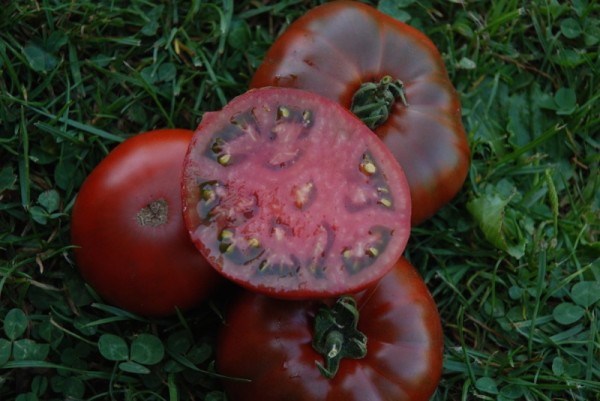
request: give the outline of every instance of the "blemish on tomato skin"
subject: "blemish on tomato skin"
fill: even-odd
[[[137,221],[140,226],[146,226],[157,227],[166,224],[168,221],[168,215],[169,209],[168,204],[166,200],[161,198],[161,199],[151,202],[137,213],[136,216]]]

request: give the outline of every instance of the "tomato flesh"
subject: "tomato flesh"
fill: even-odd
[[[221,112],[207,113],[197,130],[186,158],[183,188],[185,220],[193,241],[211,264],[229,279],[254,290],[283,298],[312,298],[358,291],[381,277],[401,255],[409,236],[411,207],[408,186],[401,168],[384,144],[363,124],[350,113],[335,103],[317,95],[295,89],[265,88],[247,93],[233,100]]]

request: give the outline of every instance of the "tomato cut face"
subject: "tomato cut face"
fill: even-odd
[[[183,190],[185,220],[193,241],[210,263],[226,277],[248,288],[281,298],[313,298],[358,291],[381,277],[402,254],[409,235],[411,204],[406,180],[401,168],[384,144],[359,120],[334,102],[314,94],[295,89],[267,88],[249,92],[233,100],[221,112],[207,113],[196,132],[185,160]]]

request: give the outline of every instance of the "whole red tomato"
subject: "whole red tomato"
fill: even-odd
[[[246,291],[232,305],[220,334],[216,358],[218,372],[231,378],[224,380],[224,388],[232,401],[251,401],[259,399],[265,401],[366,401],[427,401],[437,387],[441,375],[443,348],[443,338],[440,319],[436,306],[423,280],[408,261],[401,259],[392,270],[374,286],[352,297],[343,297],[329,309],[316,302],[277,300]]]
[[[314,8],[295,22],[275,41],[252,79],[251,87],[276,86],[299,88],[312,91],[333,99],[352,111],[371,127],[390,149],[402,166],[409,182],[413,204],[412,225],[424,221],[455,196],[462,186],[469,168],[470,156],[467,140],[462,123],[459,99],[448,75],[439,52],[429,38],[419,31],[367,5],[350,1],[336,1]]]
[[[157,316],[173,313],[176,307],[183,309],[193,306],[206,298],[215,287],[219,279],[217,273],[211,268],[192,243],[183,222],[180,189],[183,160],[194,132],[180,129],[167,129],[148,132],[131,137],[112,150],[87,177],[78,194],[72,213],[71,232],[75,258],[84,279],[107,301],[130,311],[144,315]]]

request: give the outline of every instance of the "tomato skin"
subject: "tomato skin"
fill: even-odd
[[[145,316],[161,316],[174,313],[176,308],[184,309],[194,306],[209,296],[218,283],[220,279],[192,244],[183,222],[180,189],[183,159],[193,134],[191,130],[165,129],[152,131],[131,137],[113,149],[96,167],[85,180],[76,199],[72,214],[71,234],[76,262],[83,277],[106,301],[125,309]],[[154,226],[147,222],[141,224],[138,212],[157,200],[167,207],[167,220]]]
[[[470,153],[466,135],[462,124],[459,98],[450,80],[438,50],[428,37],[419,31],[367,5],[350,1],[335,1],[315,8],[293,23],[272,45],[251,81],[251,88],[267,86],[293,87],[313,91],[338,102],[350,109],[353,95],[364,82],[379,82],[385,75],[403,81],[408,107],[396,101],[386,122],[373,129],[392,151],[402,166],[409,182],[413,204],[412,224],[416,225],[431,217],[440,208],[454,197],[463,185],[470,163]]]
[[[354,296],[360,311],[358,329],[367,336],[367,356],[362,359],[343,359],[336,376],[331,380],[322,376],[315,363],[324,359],[312,348],[313,322],[319,303],[312,301],[297,302],[276,300],[245,291],[232,305],[220,334],[216,358],[218,373],[231,377],[246,379],[251,381],[224,380],[225,390],[232,401],[250,401],[258,399],[269,401],[291,400],[296,401],[362,401],[366,400],[427,401],[435,391],[441,375],[443,348],[443,335],[439,316],[435,303],[418,273],[406,259],[400,259],[391,272],[376,285]]]

